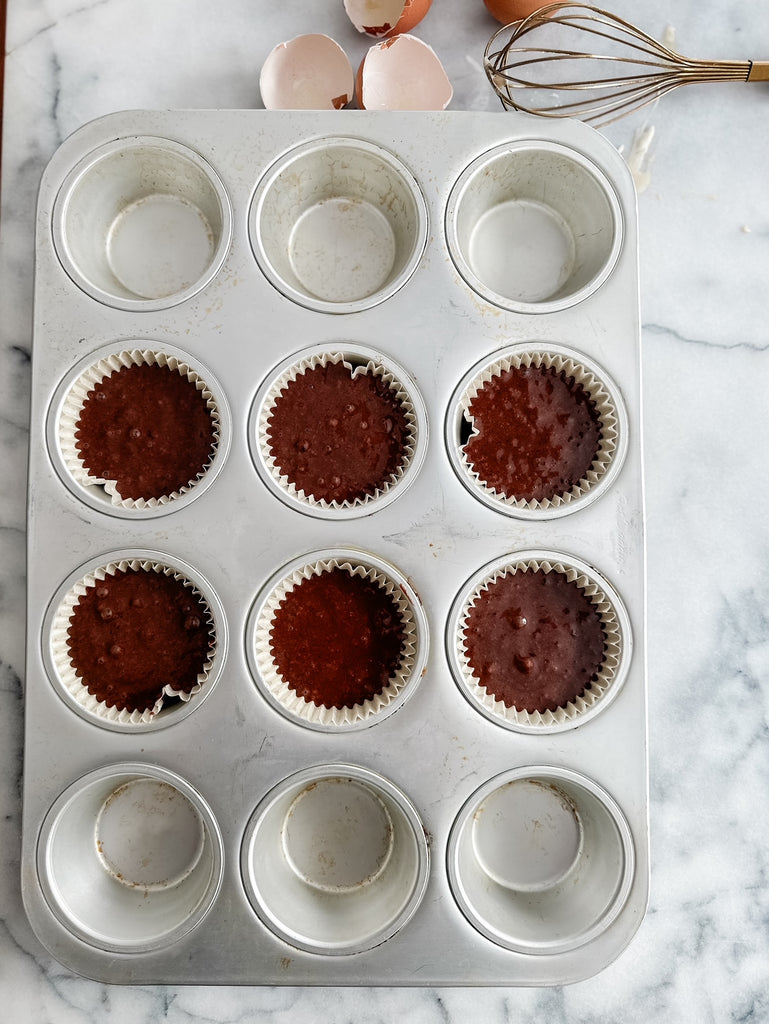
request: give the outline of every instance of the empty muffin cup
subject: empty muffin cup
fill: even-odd
[[[492,305],[523,313],[545,313],[567,308],[585,299],[607,279],[617,261],[622,244],[623,228],[621,209],[615,190],[606,175],[583,154],[555,142],[534,140],[506,143],[478,157],[461,174],[450,193],[445,222],[448,249],[460,275],[475,293]]]
[[[586,945],[610,927],[625,905],[634,877],[635,857],[631,831],[619,806],[610,795],[589,778],[566,768],[539,766],[512,769],[486,782],[465,803],[452,825],[447,851],[448,874],[452,893],[463,914],[479,932],[501,947],[526,954],[553,955]]]
[[[349,313],[375,306],[397,292],[412,275],[422,256],[427,236],[427,210],[425,200],[411,172],[389,152],[371,142],[350,138],[324,138],[301,145],[281,157],[260,180],[250,207],[249,228],[253,253],[266,278],[285,296],[304,307],[327,313]]]
[[[252,457],[259,476],[274,495],[291,507],[320,519],[345,519],[371,514],[385,507],[405,491],[417,474],[426,452],[428,427],[424,403],[415,383],[398,363],[362,346],[349,344],[338,350],[309,349],[285,360],[267,378],[254,399],[249,420],[249,440]]]
[[[336,955],[358,953],[381,944],[405,926],[421,902],[429,875],[429,849],[420,818],[411,801],[389,779],[356,765],[330,764],[305,769],[279,783],[256,807],[247,826],[242,844],[241,871],[246,893],[258,917],[275,934],[294,947],[313,953]]]
[[[477,711],[502,727],[519,732],[537,734],[558,732],[584,724],[614,701],[625,680],[632,655],[632,636],[629,617],[621,598],[607,580],[593,568],[573,556],[551,551],[532,550],[506,555],[483,567],[467,581],[454,600],[447,622],[446,644],[450,667],[459,689]]]
[[[452,396],[445,423],[446,447],[454,471],[471,494],[488,507],[515,518],[544,520],[561,517],[586,507],[611,487],[622,467],[628,448],[628,417],[621,393],[606,372],[589,358],[562,345],[531,342],[512,345],[477,363],[461,380]]]
[[[43,656],[53,687],[66,704],[86,720],[114,731],[133,732],[151,730],[176,723],[194,710],[209,695],[219,676],[227,648],[227,633],[222,605],[210,585],[196,570],[182,561],[157,552],[134,549],[95,559],[75,572],[59,588],[46,613],[43,634]]]
[[[49,408],[46,433],[50,456],[62,481],[79,499],[96,510],[123,518],[148,518],[173,512],[198,497],[216,478],[228,454],[231,432],[230,414],[225,395],[210,371],[185,353],[169,346],[157,351],[149,341],[135,340],[130,347],[116,342],[81,361],[62,381]]]
[[[53,213],[53,242],[63,269],[84,292],[105,305],[129,311],[156,310],[173,306],[196,294],[212,280],[222,266],[231,242],[232,220],[230,201],[219,175],[198,153],[172,140],[145,136],[114,140],[84,157],[66,178],[56,198]]]
[[[71,785],[56,799],[44,820],[37,844],[37,868],[45,898],[58,921],[84,942],[99,949],[121,953],[150,952],[173,944],[195,928],[208,913],[220,889],[223,864],[223,846],[219,827],[208,804],[192,786],[176,774],[151,764],[125,763],[98,768]]]
[[[246,630],[247,661],[257,686],[270,705],[291,721],[308,728],[328,732],[347,731],[373,726],[400,709],[416,688],[426,667],[428,643],[427,618],[418,596],[400,570],[372,554],[354,549],[329,549],[300,556],[274,574],[256,598],[249,614]]]

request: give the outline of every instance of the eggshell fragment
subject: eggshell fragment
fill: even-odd
[[[344,0],[345,11],[357,30],[376,38],[388,38],[400,33],[407,33],[424,18],[431,5],[432,0]]]
[[[336,41],[323,34],[304,34],[277,45],[266,58],[260,74],[260,91],[265,108],[281,110],[298,109],[341,109],[352,100],[354,85],[354,78],[352,66],[346,54]]]
[[[441,110],[447,107],[453,97],[453,90],[442,64],[431,47],[413,35],[400,34],[372,46],[361,62],[356,78],[356,99],[360,109],[421,110]]]
[[[485,5],[490,13],[496,20],[505,25],[524,19],[535,11],[548,5],[553,0],[484,0]]]

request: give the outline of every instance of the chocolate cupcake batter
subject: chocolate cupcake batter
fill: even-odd
[[[75,430],[76,447],[89,475],[115,481],[118,493],[124,499],[157,499],[189,486],[204,470],[213,452],[215,433],[211,413],[201,392],[187,377],[166,366],[145,363],[125,366],[105,378],[88,393]]]
[[[338,567],[303,580],[287,594],[276,611],[270,633],[272,656],[279,674],[289,687],[305,700],[329,708],[352,707],[372,698],[386,687],[397,670],[402,658],[405,630],[396,601],[377,583]]]
[[[577,584],[569,581],[560,571],[529,570],[512,572],[498,578],[482,591],[469,610],[463,632],[467,656],[475,677],[491,696],[520,711],[536,712],[554,711],[583,694],[603,665],[605,637],[599,612]]]
[[[548,500],[567,492],[584,478],[598,452],[601,436],[600,419],[593,401],[582,385],[556,368],[542,365],[513,367],[500,373],[484,385],[470,404],[469,415],[477,432],[471,435],[463,449],[472,468],[486,485],[506,497],[523,501]]]
[[[335,362],[307,369],[286,384],[274,404],[267,428],[270,450],[279,471],[300,490],[320,501],[350,502],[370,496],[392,480],[402,463],[409,434],[409,424],[400,400],[386,381],[372,372],[354,374],[343,362]]]
[[[73,608],[68,631],[68,651],[75,673],[93,696],[118,710],[142,711],[153,708],[165,685],[185,694],[192,690],[207,661],[213,641],[205,603],[200,596],[181,580],[152,570],[120,570],[89,587]]]

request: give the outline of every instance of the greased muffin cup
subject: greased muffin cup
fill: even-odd
[[[522,343],[505,348],[475,365],[459,383],[451,400],[445,424],[447,452],[457,476],[471,494],[484,504],[504,514],[523,519],[552,519],[575,512],[593,502],[612,486],[623,465],[628,448],[628,417],[620,391],[605,371],[589,358],[567,347],[554,344]],[[478,432],[471,411],[471,404],[484,386],[504,372],[521,367],[549,367],[582,388],[594,406],[600,433],[596,452],[587,472],[570,488],[549,497],[527,499],[500,491],[482,479],[464,449],[469,439]],[[514,451],[515,437],[504,440]]]
[[[69,706],[86,720],[115,731],[144,731],[170,725],[181,720],[194,710],[209,693],[217,680],[226,651],[226,629],[223,610],[213,590],[200,574],[181,561],[155,552],[120,552],[104,560],[97,560],[78,570],[62,585],[51,603],[46,618],[43,654],[51,680],[56,690]],[[188,690],[181,690],[170,684],[160,685],[155,703],[143,710],[116,707],[90,693],[72,661],[68,645],[68,633],[74,610],[82,596],[119,572],[137,572],[156,573],[180,581],[205,611],[208,637],[208,652],[194,683]]]
[[[232,235],[232,214],[229,196],[218,174],[199,153],[173,140],[145,135],[111,140],[83,157],[65,179],[54,203],[52,223],[54,247],[64,269],[78,287],[98,302],[126,311],[153,311],[174,306],[196,294],[217,275],[228,251]]]
[[[426,662],[428,645],[427,620],[418,597],[400,571],[374,555],[360,551],[338,549],[312,553],[298,558],[275,574],[253,604],[246,629],[246,655],[258,689],[272,706],[290,720],[312,729],[328,732],[345,731],[368,727],[391,715],[403,705],[419,682]],[[375,584],[390,597],[400,619],[403,635],[399,662],[384,688],[373,696],[351,706],[336,707],[318,704],[299,695],[281,675],[274,656],[271,635],[276,616],[286,596],[306,580],[336,570]]]
[[[393,296],[415,272],[425,248],[428,231],[427,205],[418,183],[404,163],[385,148],[365,139],[349,137],[315,138],[296,147],[279,158],[258,183],[249,212],[249,236],[256,261],[268,280],[289,300],[319,312],[342,314],[357,312],[374,306]]]
[[[223,844],[219,825],[204,797],[179,775],[155,765],[127,761],[97,768],[69,785],[54,801],[43,822],[36,849],[37,868],[46,900],[55,916],[82,941],[99,949],[124,954],[149,953],[176,943],[202,923],[219,893],[223,870]]]
[[[534,764],[510,770],[487,781],[467,800],[453,823],[446,855],[452,895],[470,923],[495,945],[529,955],[544,956],[584,947],[611,926],[627,901],[637,864],[631,831],[623,813],[610,794],[590,778],[567,768]]]
[[[458,271],[469,287],[491,304],[520,313],[552,313],[574,306],[595,293],[611,275],[622,249],[625,226],[615,187],[599,167],[584,153],[550,140],[535,138],[511,141],[481,154],[464,169],[451,190],[445,216],[447,246]]]
[[[392,359],[365,346],[343,343],[339,348],[307,349],[286,360],[266,378],[254,399],[249,418],[249,442],[253,461],[260,477],[269,489],[286,504],[317,518],[330,519],[345,519],[371,514],[384,508],[407,489],[419,472],[428,445],[428,426],[424,403],[418,388],[405,369]],[[318,497],[297,485],[276,461],[271,434],[271,420],[276,404],[287,385],[305,373],[329,365],[343,365],[353,378],[363,375],[369,375],[386,384],[405,421],[402,451],[399,461],[383,479],[363,488],[353,497],[340,500]],[[313,428],[321,441],[324,424],[319,421]],[[344,458],[338,466],[339,473],[344,475],[346,467]],[[333,427],[328,427],[329,433],[333,436]]]
[[[209,370],[184,352],[171,346],[149,347],[152,342],[136,339],[131,347],[120,344],[109,345],[83,360],[61,381],[50,407],[46,426],[48,449],[57,472],[66,485],[78,498],[97,510],[125,518],[148,518],[169,513],[197,498],[215,479],[226,459],[231,437],[230,412],[223,390]],[[165,367],[189,381],[200,394],[211,417],[212,437],[210,455],[195,477],[170,493],[144,498],[123,497],[119,492],[116,480],[90,474],[77,447],[79,421],[85,401],[104,379],[126,367],[143,365]]]
[[[382,944],[409,923],[423,899],[429,875],[429,843],[419,815],[409,798],[386,777],[355,764],[325,764],[304,769],[278,783],[255,808],[248,822],[241,847],[241,873],[249,902],[266,927],[294,947],[310,953],[337,956],[362,952]]]
[[[582,724],[606,708],[616,697],[625,679],[631,659],[633,645],[629,618],[623,603],[613,587],[594,569],[575,557],[561,553],[531,550],[504,556],[485,566],[469,579],[454,600],[447,624],[446,643],[451,670],[462,693],[482,715],[505,728],[519,732],[538,734],[559,732]],[[566,580],[576,585],[588,599],[599,617],[604,637],[602,665],[582,694],[553,710],[519,710],[498,699],[483,686],[469,660],[464,633],[469,611],[492,583],[511,574],[529,572],[561,573]]]

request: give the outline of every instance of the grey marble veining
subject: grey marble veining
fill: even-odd
[[[175,0],[147,3],[9,0],[0,236],[0,459],[0,764],[0,990],[4,1018],[13,1021],[202,1024],[232,1022],[467,1022],[708,1022],[769,1020],[769,819],[769,531],[765,508],[769,471],[767,280],[769,276],[769,207],[766,196],[768,86],[703,86],[674,93],[643,115],[605,131],[630,159],[638,130],[653,127],[639,199],[647,505],[649,717],[652,888],[648,916],[627,952],[595,978],[563,989],[357,989],[110,987],[74,977],[42,950],[26,921],[19,892],[20,784],[22,765],[27,412],[31,344],[34,204],[40,174],[58,144],[81,123],[125,107],[259,107],[258,72],[269,48],[302,31],[326,31],[344,46],[355,63],[366,50],[337,2],[275,4],[233,0],[224,8]],[[692,57],[769,56],[769,14],[763,4],[718,1],[652,0],[643,5],[616,0],[610,8],[659,36],[672,25],[677,47]],[[440,54],[455,87],[455,109],[499,109],[480,68],[483,45],[495,27],[480,0],[437,0],[416,32]]]

